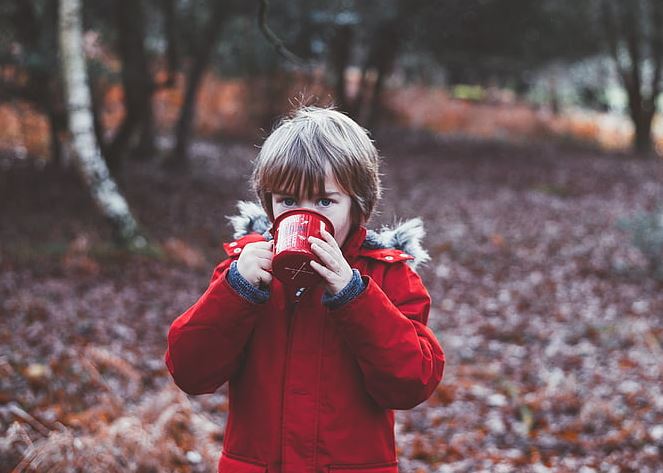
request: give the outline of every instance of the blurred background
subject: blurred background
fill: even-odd
[[[419,271],[434,299],[429,322],[448,354],[445,378],[429,401],[396,417],[401,472],[529,471],[634,472],[659,471],[663,445],[663,195],[661,93],[663,66],[663,3],[657,0],[413,0],[355,1],[115,0],[0,0],[0,472],[54,471],[215,472],[228,408],[226,386],[213,395],[190,397],[175,389],[163,363],[168,325],[204,292],[215,265],[226,257],[220,244],[233,238],[226,216],[235,214],[237,200],[254,198],[247,185],[252,159],[278,119],[299,105],[334,105],[368,129],[383,158],[385,197],[370,228],[417,216],[424,218],[431,261]]]

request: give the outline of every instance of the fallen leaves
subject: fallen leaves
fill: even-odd
[[[655,471],[663,439],[661,344],[663,340],[663,293],[661,285],[646,276],[646,262],[613,224],[619,217],[663,199],[663,175],[657,163],[629,161],[542,145],[534,147],[430,137],[400,132],[386,144],[384,215],[372,225],[387,223],[393,217],[423,216],[432,260],[420,273],[432,296],[429,324],[437,333],[447,355],[445,378],[426,403],[396,415],[400,469],[404,472],[527,471]],[[7,190],[26,203],[16,209],[2,208],[16,226],[0,226],[3,261],[0,279],[0,470],[14,468],[20,461],[45,470],[99,458],[97,466],[108,471],[214,472],[229,408],[226,387],[212,395],[189,398],[174,388],[162,363],[167,325],[204,290],[215,262],[223,257],[218,244],[232,235],[224,220],[244,191],[240,180],[248,170],[252,147],[197,142],[192,165],[197,184],[191,188],[147,162],[128,169],[127,193],[144,217],[145,225],[163,238],[164,258],[149,258],[101,251],[103,229],[90,206],[75,216],[56,210],[49,216],[29,207],[32,198],[62,200],[62,210],[85,199],[70,182],[63,188],[45,176],[27,174],[16,182],[40,184]],[[15,251],[17,230],[30,245],[19,257]],[[39,196],[26,195],[22,188],[39,189]],[[47,224],[49,236],[34,230]],[[209,202],[218,202],[218,210],[210,211]]]
[[[164,242],[163,247],[167,254],[172,260],[185,265],[190,268],[202,268],[205,264],[204,258],[201,252],[196,250],[181,240],[173,238],[169,238]]]

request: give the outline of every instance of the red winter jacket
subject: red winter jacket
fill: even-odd
[[[235,291],[226,278],[229,266],[247,243],[265,238],[259,233],[252,233],[225,247],[231,256],[216,267],[208,288],[198,301],[176,319],[169,330],[166,364],[177,385],[188,394],[212,393],[229,380],[229,412],[218,472],[223,473],[394,473],[398,472],[394,433],[394,409],[409,409],[426,400],[442,378],[446,358],[433,332],[426,326],[430,305],[430,297],[420,278],[406,263],[412,257],[400,250],[362,248],[366,235],[365,227],[358,227],[348,238],[342,249],[351,267],[358,269],[366,286],[360,294],[339,308],[331,310],[322,304],[323,286],[312,288],[299,299],[287,292],[277,279],[273,280],[268,301],[262,304],[249,302]]]

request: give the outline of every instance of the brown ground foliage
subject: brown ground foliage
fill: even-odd
[[[373,226],[416,215],[424,218],[432,261],[420,271],[434,299],[430,322],[446,351],[448,363],[444,380],[428,402],[396,416],[401,468],[403,472],[550,471],[652,472],[659,468],[663,445],[663,296],[662,285],[647,274],[645,259],[615,225],[619,218],[650,209],[663,200],[663,171],[660,164],[549,143],[526,145],[436,137],[391,128],[376,138],[385,159],[385,200]],[[78,185],[75,174],[36,169],[29,160],[4,160],[0,172],[0,471],[215,472],[228,405],[225,386],[213,395],[189,397],[175,389],[162,361],[168,324],[199,297],[222,254],[219,243],[232,235],[224,215],[234,214],[236,200],[250,197],[245,183],[256,149],[250,144],[197,142],[190,174],[169,175],[154,162],[130,163],[123,191],[152,240],[163,247],[162,257],[129,255],[108,246],[109,230]]]

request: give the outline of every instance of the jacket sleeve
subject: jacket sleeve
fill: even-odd
[[[259,306],[249,301],[237,293],[230,284],[227,278],[228,269],[233,259],[227,259],[216,267],[208,287],[200,298],[171,324],[167,338],[168,346],[165,355],[165,363],[176,384],[188,394],[201,394],[212,393],[234,375],[240,365],[244,348],[251,335],[257,316]]]
[[[410,409],[428,398],[442,379],[445,363],[445,355],[434,333],[426,326],[431,302],[430,296],[419,276],[404,262],[392,263],[386,271],[381,288],[371,276],[361,275],[366,287],[358,296],[339,308],[330,312],[354,355],[362,372],[366,389],[371,396],[381,407],[391,409]]]

